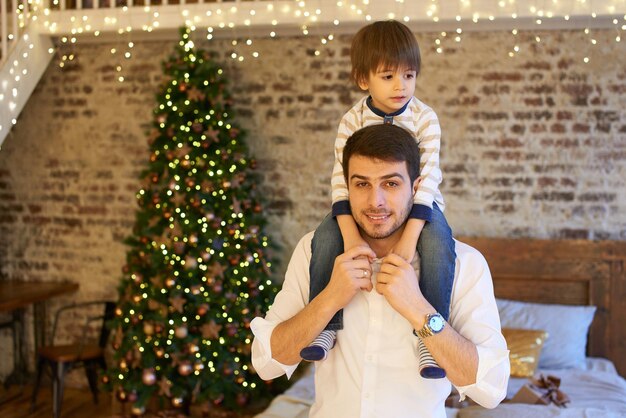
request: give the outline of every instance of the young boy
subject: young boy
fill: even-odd
[[[444,202],[438,187],[443,178],[439,167],[440,131],[438,119],[433,110],[414,97],[415,81],[420,69],[421,61],[418,43],[409,28],[397,21],[380,21],[364,27],[354,37],[351,47],[352,79],[360,88],[369,92],[369,96],[362,99],[344,115],[339,127],[335,145],[335,163],[332,176],[332,216],[328,216],[316,230],[312,243],[312,257],[310,271],[310,301],[319,294],[329,282],[332,272],[334,259],[344,251],[359,245],[367,245],[361,237],[350,211],[347,187],[343,176],[342,153],[347,139],[357,130],[365,126],[384,123],[395,124],[411,132],[419,144],[422,181],[415,195],[410,217],[401,239],[394,252],[410,262],[414,258],[416,249],[420,255],[420,287],[423,294],[441,315],[433,321],[448,320],[455,265],[455,246],[450,229],[443,214]],[[342,311],[339,311],[318,338],[301,351],[301,358],[310,361],[324,360],[336,342],[336,331],[342,329]],[[438,366],[422,342],[415,331],[421,375],[425,378],[444,378],[446,372]],[[370,216],[386,216],[372,208]],[[426,333],[438,331],[430,328]]]

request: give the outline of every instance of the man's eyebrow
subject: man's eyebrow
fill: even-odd
[[[379,179],[384,180],[397,177],[404,179],[404,176],[400,173],[395,172],[380,177]],[[370,177],[364,175],[354,174],[350,176],[350,180],[356,179],[359,180],[370,180]]]

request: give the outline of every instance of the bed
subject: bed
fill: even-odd
[[[478,237],[461,237],[460,240],[478,249],[486,257],[491,270],[503,328],[520,339],[511,338],[510,346],[522,346],[528,332],[544,332],[545,339],[534,340],[540,346],[533,361],[537,362],[530,376],[555,376],[561,380],[559,389],[571,399],[566,408],[560,408],[552,403],[531,405],[511,401],[529,381],[529,370],[515,371],[520,377],[511,377],[505,401],[492,411],[476,405],[452,404],[445,409],[449,418],[604,417],[626,417],[626,365],[626,242],[613,241],[505,239]],[[313,379],[313,367],[309,367],[291,388],[276,398],[257,418],[305,418],[314,399]],[[518,356],[528,361],[528,355]]]

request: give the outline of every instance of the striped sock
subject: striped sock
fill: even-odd
[[[434,379],[442,378],[446,376],[446,373],[444,369],[440,368],[420,338],[418,338],[419,368],[420,374],[423,378]]]
[[[336,340],[336,331],[328,330],[323,330],[317,338],[307,347],[301,350],[300,355],[303,360],[310,361],[320,361],[325,360],[330,350],[334,347]]]

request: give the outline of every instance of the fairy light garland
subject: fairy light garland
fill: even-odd
[[[276,38],[293,35],[314,36],[321,41],[313,53],[317,57],[339,34],[352,32],[355,28],[373,20],[398,19],[423,31],[431,31],[441,33],[434,40],[434,49],[439,54],[446,54],[446,42],[461,43],[467,31],[504,29],[511,34],[513,47],[507,47],[504,53],[512,59],[522,51],[518,37],[520,31],[582,28],[591,48],[597,47],[599,43],[592,32],[593,28],[615,29],[615,42],[620,43],[626,28],[626,0],[608,0],[600,1],[576,0],[541,2],[541,6],[521,0],[460,0],[456,2],[440,0],[425,1],[420,9],[403,0],[335,0],[253,1],[229,5],[225,3],[186,4],[181,11],[178,5],[119,7],[60,11],[59,0],[53,0],[49,7],[44,6],[42,0],[28,0],[28,11],[21,2],[15,10],[20,28],[33,24],[38,26],[39,32],[55,37],[61,51],[57,65],[63,69],[77,60],[74,48],[79,39],[100,38],[107,34],[107,40],[117,36],[118,46],[110,50],[118,81],[125,82],[124,67],[133,55],[133,47],[138,39],[160,29],[169,29],[184,25],[194,29],[206,30],[206,40],[231,38],[232,47],[231,58],[238,62],[262,57],[255,45],[254,38]],[[17,70],[12,68],[13,72],[0,78],[0,109],[13,116],[9,124],[16,123],[18,109],[12,92]],[[27,68],[28,56],[20,56],[13,67]],[[584,50],[583,63],[590,63],[590,50]],[[0,132],[10,128],[5,121],[0,121]],[[540,44],[543,40],[535,34],[535,43]]]

